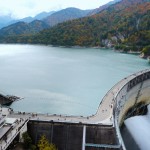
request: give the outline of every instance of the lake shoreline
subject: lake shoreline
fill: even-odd
[[[142,53],[139,51],[133,51],[131,50],[126,52],[122,50],[116,50],[115,48],[109,47],[94,46],[78,46],[80,45],[72,46],[65,46],[57,45],[43,44],[37,43],[39,44],[35,44],[21,43],[0,43],[0,45],[6,45],[4,44],[8,45],[6,44],[10,45],[8,44],[17,45],[26,45],[41,46],[47,46],[54,47],[58,48],[56,47],[61,48],[68,48],[83,49],[89,48],[98,49],[106,49],[106,50],[110,49],[114,51],[115,52],[128,54],[139,55],[139,58],[146,59],[149,61],[150,60],[150,56],[146,56]]]

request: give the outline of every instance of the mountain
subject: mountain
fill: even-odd
[[[17,20],[12,19],[12,20],[6,23],[5,26],[4,25],[1,29],[4,27],[6,27],[14,24],[15,25],[17,23],[22,22],[29,23],[33,21],[34,19],[31,17],[25,17],[25,18]]]
[[[51,15],[57,11],[51,11],[49,12],[42,12],[35,16],[34,19],[37,20],[41,20]]]
[[[67,8],[62,10],[61,10],[55,13],[54,13],[43,20],[43,21],[49,25],[49,26],[53,26],[59,23],[65,22],[66,21],[75,19],[84,17],[92,10],[82,10],[75,8]]]
[[[20,22],[22,21],[28,23],[29,23],[35,20],[42,20],[47,17],[53,14],[54,12],[55,14],[55,11],[52,11],[48,12],[42,12],[38,14],[34,17],[28,17],[21,19],[15,21]]]
[[[28,24],[34,33],[36,33],[45,29],[46,29],[50,27],[44,22],[39,20],[35,20],[33,21]]]
[[[122,0],[122,1],[112,5],[105,9],[101,12],[92,16],[90,16],[62,23],[50,29],[42,31],[38,34],[30,39],[34,43],[51,44],[56,45],[73,46],[77,45],[82,46],[103,46],[114,47],[117,49],[122,49],[126,51],[129,50],[140,50],[144,47],[150,44],[150,0]]]
[[[55,11],[46,12],[42,12],[38,14],[34,17],[26,17],[21,19],[15,20],[11,18],[8,17],[10,16],[4,16],[2,17],[4,18],[0,17],[1,22],[0,20],[0,29],[7,26],[12,25],[18,22],[22,22],[29,23],[35,20],[41,20],[50,26],[53,26],[59,23],[61,23],[65,21],[74,19],[83,17],[87,15],[90,11],[91,10],[82,10],[75,8],[68,8],[61,10],[57,12]]]
[[[55,11],[52,11],[48,12],[42,12],[38,14],[34,17],[26,17],[21,19],[17,19],[17,20],[13,18],[9,15],[4,16],[0,16],[0,29],[7,26],[14,24],[18,22],[22,22],[29,23],[35,20],[41,20],[49,16],[54,13],[55,13]]]
[[[117,49],[127,51],[131,50],[138,51],[142,51],[146,54],[149,54],[150,49],[150,0],[123,0],[115,4],[114,4],[94,15],[78,19],[67,21],[59,24],[49,29],[44,30],[34,35],[30,36],[16,36],[0,39],[1,42],[17,42],[28,43],[36,43],[57,45],[70,46],[77,46],[75,45],[84,46],[89,46],[114,47]]]
[[[17,20],[15,21],[20,22],[24,22],[29,23],[33,21],[35,19],[31,17],[25,17],[25,18]]]
[[[44,29],[48,28],[48,24],[47,26],[43,21],[36,20],[34,21],[30,22],[32,23],[18,22],[16,23],[8,26],[1,29],[0,30],[0,36],[8,36],[15,35],[30,34],[34,34]]]
[[[122,0],[114,0],[107,3],[108,4],[103,5],[98,8],[95,9],[88,14],[89,16],[92,15],[99,13],[104,10],[108,8],[108,7],[121,1]]]
[[[9,15],[3,15],[5,16],[0,16],[0,28],[4,28],[2,27],[7,26],[7,24],[13,20],[11,16]]]
[[[74,8],[69,8],[56,12],[54,12],[54,11],[46,13],[47,12],[43,12],[37,15],[33,18],[32,17],[28,17],[18,20],[13,21],[11,22],[12,24],[6,27],[1,29],[0,31],[0,35],[2,36],[17,35],[36,33],[51,26],[53,26],[61,22],[68,21],[66,20],[71,20],[77,18],[83,17],[89,13],[91,11],[87,10],[82,10]],[[44,17],[43,21],[34,21],[34,19],[39,18],[39,19],[41,18],[42,19]],[[22,28],[23,30],[20,29]],[[17,30],[18,28],[18,32]],[[49,17],[46,17],[47,16]]]

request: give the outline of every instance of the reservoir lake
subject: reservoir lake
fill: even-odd
[[[102,99],[109,89],[123,78],[133,73],[146,69],[150,67],[147,60],[142,59],[137,55],[114,52],[114,51],[110,49],[78,48],[69,48],[57,47],[38,45],[22,45],[4,44],[0,44],[0,93],[6,95],[13,95],[18,96],[24,98],[20,100],[13,103],[10,107],[14,109],[14,111],[45,113],[54,114],[77,115],[88,116],[96,113],[98,106]]]

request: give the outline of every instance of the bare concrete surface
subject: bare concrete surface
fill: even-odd
[[[23,147],[23,143],[19,143],[11,150],[28,150]]]

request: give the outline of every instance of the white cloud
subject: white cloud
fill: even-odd
[[[57,10],[69,7],[74,7],[82,9],[91,9],[96,8],[103,4],[111,0],[101,0],[103,1],[97,0],[15,0],[17,1],[11,0],[0,0],[0,15],[9,14],[11,13],[14,17],[22,18],[28,16],[33,16],[43,11],[50,11]]]

